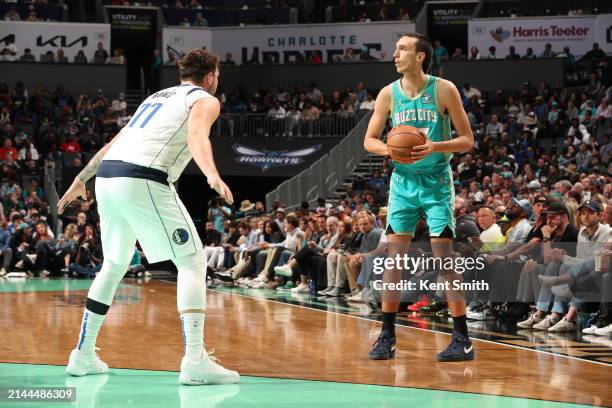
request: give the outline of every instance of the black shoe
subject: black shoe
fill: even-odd
[[[437,357],[438,361],[443,362],[459,361],[474,360],[474,347],[469,339],[454,329],[452,335],[452,339],[447,349],[438,354]]]
[[[515,303],[502,315],[502,319],[506,321],[512,321],[514,322],[523,320],[524,317],[528,315],[531,310],[530,304],[519,302]]]
[[[394,358],[395,354],[396,342],[396,337],[391,335],[390,331],[383,330],[378,338],[372,347],[369,353],[369,358],[373,360],[385,360]]]
[[[431,314],[435,314],[446,308],[446,304],[444,302],[434,301],[428,305],[421,308],[419,310],[420,313]]]

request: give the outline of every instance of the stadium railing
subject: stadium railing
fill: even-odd
[[[348,114],[329,112],[320,113],[317,119],[300,119],[288,117],[276,119],[265,113],[222,113],[211,132],[212,135],[222,137],[248,137],[259,136],[270,137],[277,136],[300,137],[347,135],[364,116],[368,114],[368,110],[361,110]]]
[[[363,141],[372,111],[364,115],[356,125],[342,141],[308,168],[297,175],[281,183],[277,188],[266,195],[266,208],[272,208],[275,201],[281,202],[289,209],[299,206],[302,201],[307,201],[311,206],[315,204],[318,197],[326,197],[355,169],[366,153],[363,147]]]

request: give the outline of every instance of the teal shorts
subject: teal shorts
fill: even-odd
[[[454,206],[455,198],[451,167],[446,167],[441,171],[425,174],[410,174],[394,171],[391,177],[390,190],[388,206],[388,224],[391,228],[393,234],[413,236],[420,217],[424,217],[429,228],[430,237],[439,237],[448,226],[454,238],[455,226]]]

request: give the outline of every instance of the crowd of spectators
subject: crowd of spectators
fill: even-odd
[[[49,90],[43,83],[30,90],[21,82],[17,82],[12,89],[5,83],[0,83],[0,130],[2,139],[0,153],[0,247],[3,265],[0,276],[14,270],[44,276],[51,274],[90,273],[93,268],[101,263],[102,256],[99,238],[99,229],[94,200],[90,198],[79,206],[70,209],[63,217],[64,232],[55,236],[54,230],[56,226],[43,191],[43,169],[59,169],[67,167],[80,168],[130,119],[123,93],[110,100],[100,89],[94,96],[70,94],[62,84],[54,90]]]
[[[328,95],[324,94],[315,83],[311,83],[305,88],[297,86],[286,88],[281,84],[275,89],[261,88],[250,92],[240,87],[228,92],[222,87],[218,87],[217,96],[221,102],[221,117],[215,130],[220,135],[233,137],[251,135],[274,136],[331,136],[346,135],[363,115],[373,109],[377,90],[367,88],[361,81],[355,88],[348,86],[341,90],[334,90]]]
[[[30,62],[65,63],[70,63],[85,64],[89,63],[96,64],[114,64],[125,65],[127,62],[124,55],[125,51],[121,48],[114,49],[111,56],[105,48],[103,43],[98,42],[96,50],[91,59],[88,59],[83,50],[79,50],[71,62],[67,56],[66,57],[64,50],[60,48],[55,51],[49,50],[37,57],[30,48],[25,48],[20,56],[19,51],[16,45],[14,36],[8,36],[3,39],[4,43],[0,49],[0,60],[12,62],[16,61],[23,62]]]

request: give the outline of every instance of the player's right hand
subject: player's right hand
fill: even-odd
[[[208,178],[208,182],[209,186],[219,194],[227,203],[231,205],[234,201],[233,196],[228,186],[223,182],[219,176]]]
[[[59,201],[58,204],[58,213],[62,214],[67,206],[71,203],[79,198],[86,199],[87,195],[85,185],[85,183],[81,182],[77,177],[72,184]]]

